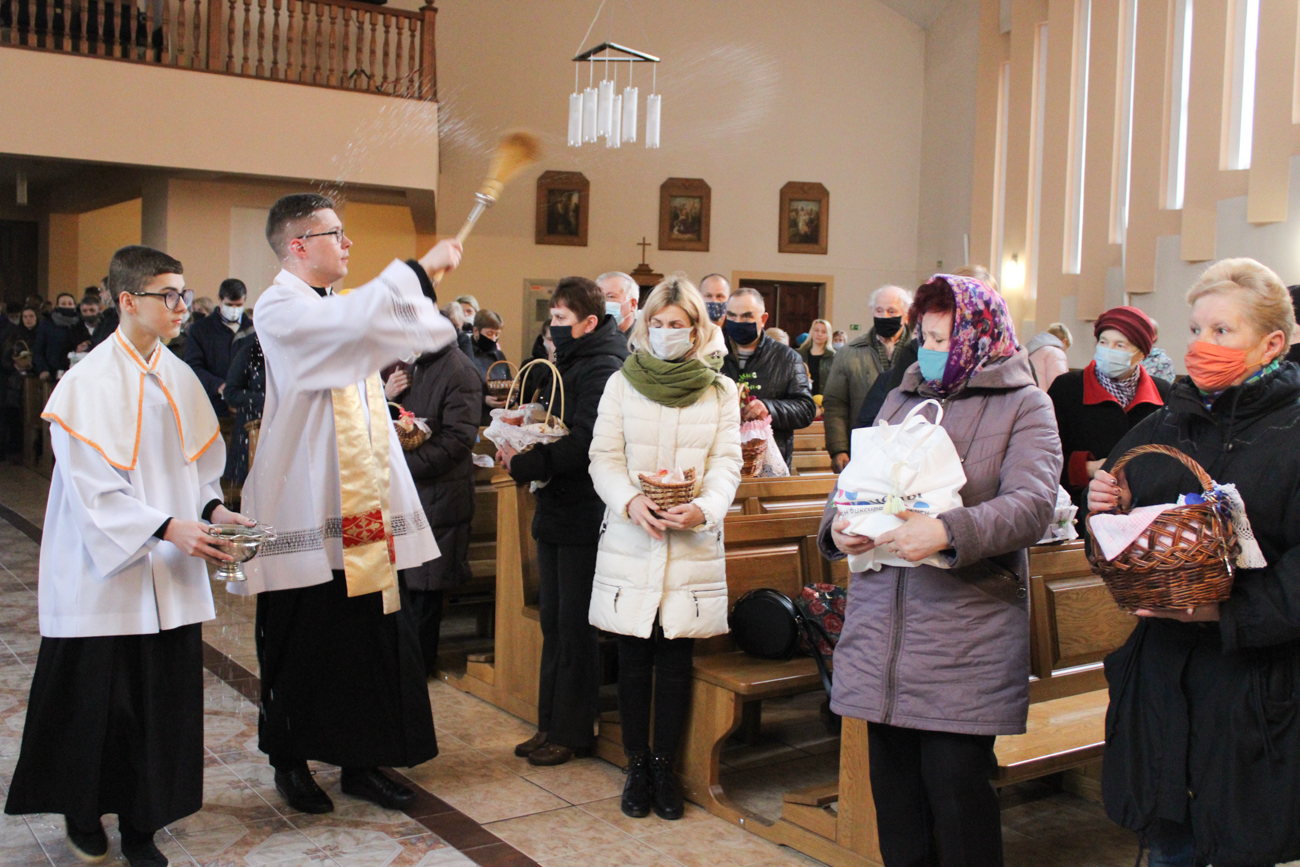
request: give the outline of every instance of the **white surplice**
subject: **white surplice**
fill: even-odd
[[[49,494],[40,555],[39,608],[41,634],[50,638],[148,634],[214,618],[215,612],[206,564],[153,535],[168,518],[197,521],[208,502],[223,499],[219,482],[225,463],[225,446],[220,436],[208,437],[207,430],[216,431],[216,419],[194,372],[162,346],[145,362],[116,334],[65,375],[47,407],[47,417],[58,416],[50,426],[55,464]],[[196,441],[202,434],[204,446],[183,443],[183,436]]]
[[[367,407],[364,379],[390,364],[416,354],[435,351],[457,341],[456,329],[421,291],[419,279],[409,265],[395,260],[374,280],[345,294],[322,296],[299,278],[283,270],[257,301],[254,316],[265,359],[267,390],[255,458],[243,490],[242,513],[274,526],[278,539],[263,545],[257,557],[243,565],[249,581],[228,589],[241,595],[316,585],[332,580],[332,570],[343,570],[341,489],[331,390],[357,386]],[[388,427],[390,462],[390,513],[397,569],[410,568],[440,556],[393,427]]]

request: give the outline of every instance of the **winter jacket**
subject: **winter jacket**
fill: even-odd
[[[90,344],[88,351],[101,343],[110,336],[116,330],[118,323],[116,316],[111,318],[105,315],[101,314],[94,326],[89,328],[84,321],[79,322],[70,328],[65,336],[64,354],[75,352],[82,343]]]
[[[475,490],[472,451],[478,435],[478,416],[483,394],[483,383],[474,364],[456,345],[451,345],[437,352],[423,355],[411,366],[411,385],[398,399],[404,408],[428,422],[432,436],[416,449],[404,453],[423,508],[442,555],[403,573],[410,590],[453,590],[471,577],[468,555],[471,525],[475,510]]]
[[[1167,619],[1142,619],[1126,643],[1104,662],[1111,696],[1107,719],[1103,795],[1108,814],[1116,822],[1140,833],[1156,818],[1190,822],[1195,835],[1197,862],[1225,867],[1279,863],[1300,859],[1300,621],[1300,391],[1300,367],[1286,362],[1280,370],[1254,382],[1226,390],[1207,410],[1194,386],[1186,378],[1175,384],[1167,404],[1131,430],[1112,451],[1108,466],[1131,447],[1152,443],[1172,445],[1195,459],[1216,482],[1236,484],[1268,567],[1237,570],[1230,598],[1221,604],[1219,623],[1187,624]],[[1134,507],[1171,502],[1181,493],[1201,490],[1193,476],[1170,458],[1143,455],[1125,469]]]
[[[1088,461],[1105,458],[1125,434],[1142,420],[1163,406],[1169,394],[1169,384],[1153,378],[1140,368],[1139,383],[1133,399],[1127,407],[1122,407],[1100,382],[1095,372],[1095,361],[1081,371],[1071,371],[1058,377],[1048,391],[1055,411],[1065,462],[1060,482],[1086,515],[1086,497],[1089,480],[1086,465]]]
[[[606,314],[597,329],[557,349],[557,363],[564,389],[563,418],[569,433],[553,443],[538,445],[512,459],[510,473],[517,482],[547,482],[536,493],[537,506],[532,527],[533,537],[538,541],[558,545],[597,545],[605,505],[594,488],[589,470],[589,451],[601,396],[610,377],[620,369],[628,351],[627,339],[620,333],[614,320]],[[549,397],[549,381],[541,392],[543,400]],[[531,374],[527,389],[533,390]]]
[[[728,601],[722,525],[740,480],[739,408],[737,388],[729,378],[719,376],[720,387],[707,389],[694,404],[681,408],[665,407],[640,394],[621,373],[611,376],[602,397],[590,452],[592,480],[606,507],[590,608],[590,623],[605,631],[648,638],[658,615],[666,638],[688,637],[703,638],[727,632]],[[702,486],[694,502],[705,515],[705,522],[692,530],[665,532],[661,541],[630,521],[626,507],[641,491],[638,473],[677,468],[694,468]]]
[[[230,447],[227,452],[227,465],[224,476],[241,486],[245,480],[250,466],[248,423],[261,419],[265,400],[266,386],[265,361],[260,342],[253,328],[239,332],[232,344],[233,357],[228,371],[223,399],[235,415]]]
[[[823,386],[823,413],[827,452],[832,455],[849,452],[850,436],[854,421],[871,387],[882,373],[890,370],[900,351],[913,342],[910,333],[905,328],[895,345],[892,357],[886,355],[883,343],[876,339],[874,327],[864,335],[847,344],[838,352],[829,376]]]
[[[1049,390],[1054,380],[1069,370],[1064,343],[1058,338],[1047,332],[1039,332],[1025,346],[1038,386],[1045,391]]]
[[[505,354],[502,350],[495,348],[490,352],[482,351],[471,336],[469,352],[468,356],[473,362],[479,372],[481,380],[484,384],[479,421],[480,426],[488,426],[492,420],[490,414],[492,407],[486,403],[487,392],[486,385],[488,372],[496,362],[507,360]],[[504,366],[500,366],[494,373],[494,378],[509,379],[509,370]]]
[[[20,324],[12,328],[0,346],[0,406],[21,408],[24,404],[25,378],[35,374],[34,368],[22,373],[18,371],[14,361],[14,353],[22,351],[24,347],[34,355],[35,342],[38,329],[27,329]]]
[[[80,320],[78,314],[74,311],[67,316],[68,325],[60,325],[53,319],[54,313],[41,319],[36,328],[36,343],[33,347],[35,370],[39,373],[48,373],[51,379],[55,378],[58,371],[67,370],[70,364],[65,347],[68,333]]]
[[[753,355],[741,369],[734,345],[730,345],[721,372],[737,383],[742,375],[754,373],[752,382],[759,387],[753,390],[753,396],[762,401],[770,413],[774,437],[787,466],[792,460],[794,431],[812,424],[817,412],[817,404],[813,401],[807,370],[800,355],[793,349],[762,334]]]
[[[1014,356],[985,367],[948,401],[942,422],[963,461],[967,482],[960,492],[964,506],[938,515],[953,544],[942,554],[952,563],[950,570],[927,565],[852,574],[843,633],[836,647],[832,709],[843,715],[906,728],[983,735],[1024,733],[1029,695],[1028,548],[1041,537],[1053,514],[1062,453],[1049,399],[1035,385],[1024,349]],[[910,367],[900,388],[890,394],[879,417],[897,424],[914,405],[934,395],[921,379],[918,365]],[[822,521],[818,544],[829,559],[844,557],[831,540],[830,525],[836,513],[831,493]]]
[[[813,356],[811,344],[806,347],[801,347],[796,350],[808,369],[810,380],[810,392],[815,395],[822,395],[828,382],[836,354],[835,350],[827,343],[821,356]]]
[[[252,319],[246,315],[242,315],[238,329],[232,329],[222,316],[220,307],[192,324],[185,341],[182,358],[193,369],[203,385],[218,416],[229,415],[229,408],[218,390],[225,385],[232,358],[232,348],[236,332],[252,327]]]

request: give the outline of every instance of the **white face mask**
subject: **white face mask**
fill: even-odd
[[[836,341],[832,343],[832,348],[838,351],[845,345],[843,341]]]
[[[243,310],[242,306],[234,306],[223,304],[220,307],[221,316],[226,322],[236,323],[240,322],[243,314]]]
[[[688,328],[662,328],[650,327],[649,331],[650,349],[655,356],[666,361],[678,360],[692,348],[692,330]]]

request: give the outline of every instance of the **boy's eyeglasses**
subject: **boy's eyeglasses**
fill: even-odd
[[[148,292],[131,292],[130,294],[140,297],[159,297],[163,299],[167,309],[173,311],[177,309],[178,301],[183,301],[185,307],[190,309],[194,296],[194,290],[190,289],[178,290],[170,289],[162,293]]]
[[[310,233],[299,237],[298,240],[304,240],[315,237],[332,236],[337,244],[341,245],[344,237],[344,231],[342,227],[338,227],[329,231],[317,233]]]

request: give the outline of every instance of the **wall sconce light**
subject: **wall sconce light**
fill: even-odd
[[[28,182],[27,173],[23,170],[17,171],[16,186],[16,204],[20,206],[26,206],[28,203]]]
[[[1019,262],[1018,254],[1012,254],[1009,261],[1003,263],[1001,282],[1003,290],[1018,290],[1023,288],[1025,283],[1025,266]]]

